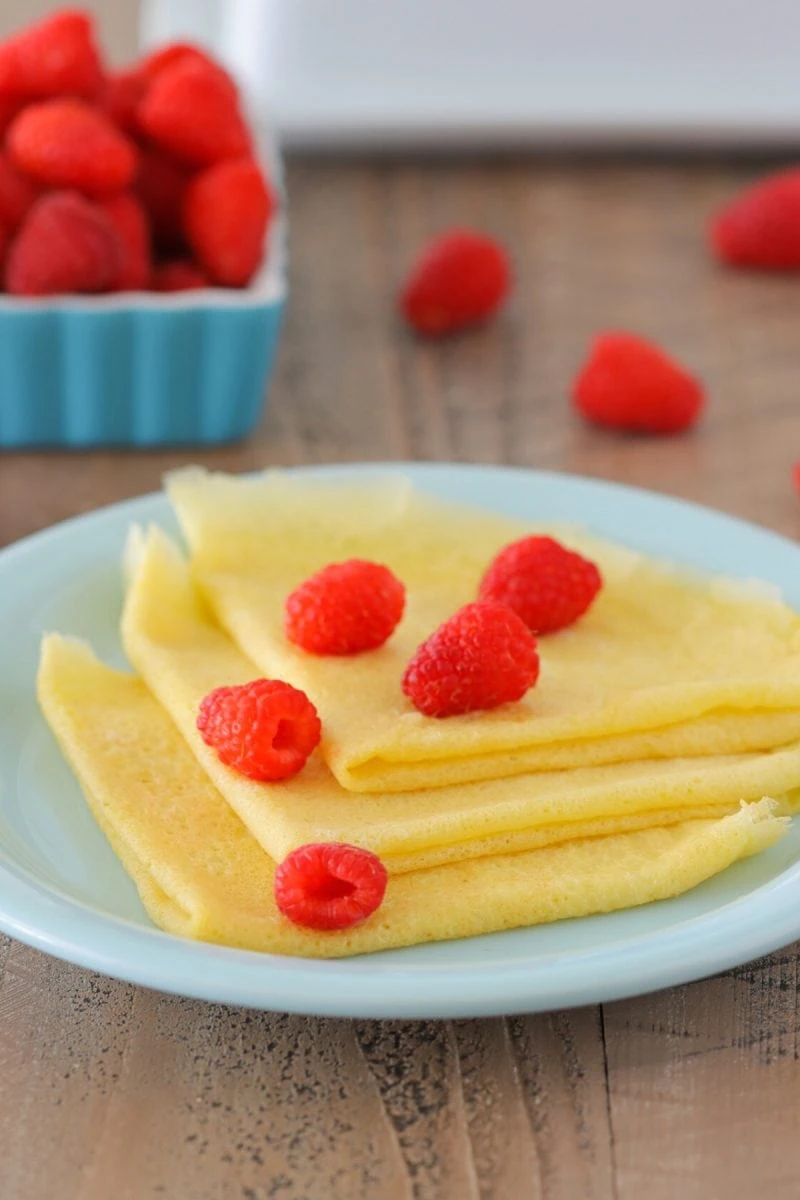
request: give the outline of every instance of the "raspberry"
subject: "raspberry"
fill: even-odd
[[[176,259],[163,262],[154,269],[151,281],[152,289],[159,292],[173,292],[191,290],[210,287],[208,280],[198,266],[187,259]]]
[[[134,71],[147,83],[152,82],[167,69],[179,63],[184,63],[188,61],[199,62],[215,71],[228,82],[230,89],[235,93],[237,89],[233,78],[212,58],[204,51],[194,44],[183,42],[174,42],[166,45],[152,52],[139,62]]]
[[[446,621],[420,646],[406,669],[402,682],[403,692],[424,716],[444,717],[497,707],[505,703],[519,700],[538,680],[539,662],[535,639],[520,617],[504,604],[486,601],[466,605]]]
[[[378,857],[370,851],[342,843],[304,845],[292,852],[277,868],[274,883],[275,901],[280,912],[294,923],[312,929],[329,931],[346,929],[361,923],[379,908],[383,900],[388,882],[387,871]]]
[[[7,136],[8,150],[14,165],[36,180],[53,188],[74,188],[92,196],[106,195],[123,190],[130,184],[137,168],[137,155],[133,144],[101,113],[79,100],[59,99],[28,107],[12,123]]]
[[[250,149],[250,138],[239,108],[237,97],[228,79],[218,68],[200,60],[183,59],[161,71],[153,81],[138,109],[138,118],[141,129],[163,150],[190,165],[201,166],[246,155]]]
[[[6,132],[13,120],[23,107],[25,102],[21,100],[17,97],[4,95],[0,92],[0,139],[4,138]]]
[[[99,206],[106,214],[117,233],[121,244],[121,260],[117,276],[112,286],[116,290],[142,290],[148,286],[151,273],[150,237],[147,219],[140,202],[130,193],[121,194],[99,202]]]
[[[548,536],[530,536],[508,545],[497,554],[484,575],[479,588],[479,600],[504,604],[513,610],[535,634],[550,633],[573,624],[590,608],[602,585],[601,574],[595,565]]]
[[[172,247],[181,243],[183,239],[183,207],[189,176],[187,170],[177,165],[159,151],[149,147],[141,149],[139,171],[135,184],[135,188],[148,214],[154,237],[159,244]]]
[[[354,559],[327,566],[303,582],[287,598],[285,608],[285,630],[288,640],[311,653],[323,655],[347,655],[375,649],[384,644],[391,635],[402,617],[405,603],[405,587],[387,567],[373,562]]]
[[[507,296],[511,286],[510,266],[504,250],[496,241],[480,233],[465,229],[456,229],[433,240],[423,251],[402,288],[399,299],[400,308],[408,321],[419,334],[433,337],[448,334],[484,320],[495,312]]]
[[[700,383],[657,346],[632,334],[610,332],[597,335],[590,349],[590,354],[573,383],[573,404],[588,421],[626,431],[659,434],[676,433],[694,425],[705,403],[704,391]]]
[[[275,206],[275,200],[256,164],[251,159],[240,159],[215,165],[197,175],[187,189],[184,211],[185,232],[193,252],[212,280],[222,286],[243,287],[248,284],[263,258],[266,231]]]
[[[127,69],[108,76],[100,103],[101,109],[113,123],[130,136],[136,137],[139,133],[137,111],[148,87],[148,81],[135,69]]]
[[[794,465],[792,473],[793,481],[796,490],[800,495],[800,460]]]
[[[743,191],[720,210],[709,225],[709,240],[713,251],[719,259],[732,265],[770,270],[800,270],[800,168],[791,168],[770,175]]]
[[[99,54],[95,45],[93,22],[89,14],[81,10],[62,10],[0,44],[0,92],[31,100],[70,95],[91,99],[97,96],[102,86],[103,72]]]
[[[15,168],[6,154],[0,152],[0,221],[10,230],[15,230],[20,224],[38,196],[38,188]]]
[[[196,724],[206,744],[214,748],[222,762],[252,779],[265,782],[286,779],[298,773],[320,741],[321,725],[315,707],[303,692],[282,681],[259,679],[243,685],[217,688],[207,695],[201,703]]]
[[[113,285],[119,271],[121,248],[118,236],[107,216],[99,207],[75,192],[52,192],[37,200],[24,221],[10,249],[6,266],[6,289],[10,294],[30,296],[103,291]]]

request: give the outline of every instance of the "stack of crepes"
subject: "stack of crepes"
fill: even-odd
[[[333,957],[621,909],[676,895],[779,839],[800,793],[800,617],[763,589],[722,580],[700,579],[570,529],[556,536],[600,565],[605,586],[590,612],[572,628],[540,639],[541,681],[521,702],[492,711],[438,720],[421,716],[401,693],[400,678],[416,647],[456,609],[475,598],[478,580],[496,552],[532,526],[419,494],[405,478],[315,479],[277,472],[242,479],[190,469],[170,476],[168,491],[186,538],[189,557],[159,529],[133,530],[126,554],[127,597],[122,622],[123,645],[138,677],[105,668],[84,644],[52,634],[45,640],[38,688],[43,709],[84,787],[88,801],[158,926],[183,935],[277,953]],[[283,783],[256,783],[223,765],[196,731],[197,707],[209,690],[262,676],[284,679],[307,692],[321,714],[324,741],[301,773]],[[388,564],[407,586],[407,612],[391,640],[379,650],[346,658],[313,656],[289,644],[283,634],[283,605],[291,589],[321,567],[354,556]],[[390,874],[384,903],[362,926],[323,934],[294,925],[277,911],[273,897],[274,864],[308,842],[346,842],[379,854]]]

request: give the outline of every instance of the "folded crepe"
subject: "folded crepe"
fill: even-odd
[[[572,628],[540,639],[541,681],[521,702],[492,710],[438,721],[421,716],[401,693],[401,676],[416,647],[457,608],[475,598],[479,578],[501,546],[534,529],[510,518],[443,502],[415,491],[402,476],[346,484],[330,479],[306,480],[272,471],[255,478],[236,478],[192,469],[169,476],[168,490],[191,549],[194,576],[220,622],[262,673],[290,681],[313,697],[324,723],[323,755],[341,786],[354,791],[407,791],[533,772],[646,760],[738,755],[775,749],[800,740],[800,616],[770,594],[730,581],[698,578],[575,531],[561,531],[562,541],[597,561],[606,583],[591,611]],[[288,643],[282,630],[285,597],[303,579],[326,564],[355,556],[384,561],[404,580],[408,590],[407,613],[390,641],[378,651],[344,658],[312,656]]]
[[[333,957],[464,936],[625,908],[680,894],[739,860],[772,844],[783,834],[786,821],[775,816],[770,800],[748,805],[723,818],[691,821],[633,833],[574,841],[551,848],[448,865],[391,878],[382,907],[360,927],[336,933],[319,933],[297,927],[280,915],[273,900],[274,864],[217,791],[169,717],[139,679],[104,667],[83,643],[50,634],[43,643],[38,685],[41,708],[83,787],[90,808],[137,888],[151,920],[168,932],[234,946],[289,955]]]
[[[734,811],[742,800],[757,800],[766,795],[782,797],[800,787],[800,744],[769,753],[619,764],[571,771],[537,773],[415,792],[359,794],[343,790],[318,752],[295,778],[276,784],[258,783],[225,766],[201,738],[195,723],[201,699],[216,686],[244,683],[259,676],[258,669],[219,627],[194,585],[181,553],[158,528],[151,528],[145,537],[134,529],[126,552],[128,587],[122,623],[123,642],[130,661],[181,732],[197,761],[261,846],[276,861],[307,842],[336,841],[360,845],[380,855],[391,874],[417,870],[443,863],[541,847],[572,839],[623,832]]]

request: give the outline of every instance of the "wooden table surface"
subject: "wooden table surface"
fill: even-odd
[[[723,508],[795,537],[800,536],[800,501],[790,489],[790,466],[800,455],[800,281],[723,273],[703,252],[706,213],[753,171],[740,165],[509,161],[358,164],[303,160],[292,163],[292,301],[268,417],[248,445],[206,453],[5,455],[0,458],[0,542],[7,542],[65,517],[157,487],[163,469],[198,458],[212,466],[243,470],[263,464],[410,458],[508,463],[570,471],[643,485]],[[317,1020],[239,1010],[161,995],[72,968],[0,936],[0,1197],[4,1200],[268,1200],[716,1200],[796,1200],[800,1192],[797,947],[704,982],[630,1001],[542,1016],[446,1023]],[[600,327],[633,328],[661,340],[706,379],[712,400],[707,419],[693,436],[674,440],[629,440],[585,428],[571,416],[564,396],[589,336]],[[519,283],[510,308],[494,326],[442,346],[420,345],[398,326],[392,311],[392,290],[422,238],[452,221],[494,229],[513,251]]]

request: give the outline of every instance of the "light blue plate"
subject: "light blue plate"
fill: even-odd
[[[87,637],[103,657],[122,665],[117,626],[121,595],[118,561],[128,523],[154,520],[175,529],[164,497],[148,496],[50,529],[0,553],[0,927],[15,937],[65,959],[137,983],[190,996],[283,1011],[354,1017],[457,1017],[541,1010],[613,999],[702,977],[776,949],[800,936],[800,827],[767,852],[737,865],[682,898],[616,914],[334,962],[289,959],[183,941],[153,929],[133,887],[92,820],[77,785],[36,709],[34,679],[40,634],[53,629]],[[585,479],[483,466],[331,467],[336,474],[402,470],[431,492],[537,520],[579,522],[637,549],[732,575],[760,577],[780,585],[789,601],[800,609],[800,548],[785,539],[717,513],[649,493]]]

